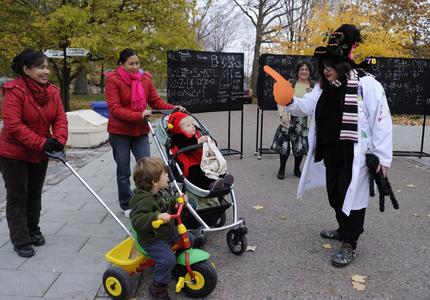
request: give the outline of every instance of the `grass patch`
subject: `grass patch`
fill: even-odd
[[[70,95],[69,106],[70,104],[70,109],[71,111],[83,109],[91,109],[91,104],[93,101],[104,100],[104,95]]]

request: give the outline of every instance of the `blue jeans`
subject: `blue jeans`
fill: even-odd
[[[179,241],[180,237],[177,231],[176,227],[168,241],[159,240],[155,240],[145,244],[141,246],[155,262],[153,277],[153,282],[159,284],[169,284],[171,277],[171,273],[176,264],[176,257],[171,248],[172,245]],[[189,239],[192,246],[194,243],[194,238],[192,234],[188,231]]]
[[[118,196],[120,207],[124,210],[129,209],[129,201],[133,194],[130,185],[130,177],[131,173],[130,164],[130,149],[137,161],[143,157],[150,157],[150,148],[148,135],[138,137],[134,137],[123,135],[113,134],[109,133],[109,141],[112,147],[113,152],[113,156],[117,166],[116,172],[118,191]]]

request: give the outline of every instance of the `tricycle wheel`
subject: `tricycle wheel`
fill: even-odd
[[[226,222],[226,212],[224,211],[220,217],[216,222],[213,226],[218,228],[224,226]]]
[[[241,228],[237,229],[234,229],[230,230],[227,234],[227,243],[229,248],[232,253],[236,255],[240,255],[244,253],[246,251],[247,245],[246,230],[242,230]]]
[[[127,272],[121,268],[114,266],[112,266],[104,272],[103,277],[103,285],[106,291],[112,299],[123,299],[125,300],[130,298],[132,293],[132,285],[131,280]]]
[[[201,261],[190,266],[197,281],[193,284],[185,266],[180,266],[179,275],[185,277],[185,285],[183,289],[184,293],[188,296],[192,298],[203,298],[209,295],[214,289],[217,283],[217,274],[214,265],[207,261]]]

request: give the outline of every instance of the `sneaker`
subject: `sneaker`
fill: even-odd
[[[340,233],[339,235],[338,230],[322,230],[320,233],[321,237],[325,238],[330,239],[340,240]]]
[[[45,244],[45,240],[44,236],[40,233],[41,234],[36,234],[31,236],[32,244],[35,246],[41,246]]]
[[[130,218],[129,217],[131,210],[132,209],[126,209],[128,210],[123,210],[124,215],[126,218]]]
[[[352,245],[349,243],[344,242],[342,245],[341,249],[333,256],[332,261],[331,260],[333,266],[340,267],[344,267],[350,264],[354,260],[355,254],[355,250],[353,250]]]
[[[277,178],[281,180],[283,180],[285,177],[285,171],[279,170],[278,175],[277,173]]]
[[[224,183],[225,185],[229,187],[231,187],[233,185],[234,181],[234,177],[232,176],[233,175],[227,174],[223,177]]]
[[[149,286],[148,291],[152,299],[168,300],[172,299],[169,296],[167,289],[167,285],[157,286],[159,285],[154,285]]]
[[[35,255],[35,252],[31,244],[26,244],[28,245],[18,246],[14,246],[14,251],[17,252],[18,255],[22,257],[31,257]]]

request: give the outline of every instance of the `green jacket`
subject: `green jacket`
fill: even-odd
[[[158,215],[164,212],[170,213],[174,213],[174,205],[177,197],[172,196],[167,188],[160,190],[157,194],[140,189],[135,189],[133,197],[130,199],[129,204],[131,209],[130,216],[131,224],[137,234],[140,245],[143,245],[154,240],[162,240],[167,241],[171,236],[174,230],[175,224],[173,219],[168,223],[162,225],[157,229],[153,229],[151,222],[158,219]]]

